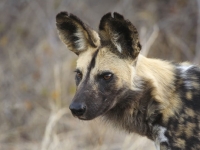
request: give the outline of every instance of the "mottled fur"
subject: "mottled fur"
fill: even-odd
[[[103,16],[100,22],[99,28],[99,32],[97,33],[75,16],[62,11],[56,18],[56,23],[60,39],[67,45],[68,49],[72,51],[78,55],[76,73],[76,78],[77,91],[71,104],[70,109],[74,108],[76,112],[72,111],[74,115],[83,120],[90,120],[99,116],[112,123],[116,126],[129,132],[134,132],[147,137],[155,142],[156,148],[159,150],[200,150],[200,68],[186,63],[177,64],[157,59],[153,59],[147,58],[139,54],[141,47],[139,40],[137,31],[130,21],[124,19],[122,15],[114,12],[113,16],[109,13]]]

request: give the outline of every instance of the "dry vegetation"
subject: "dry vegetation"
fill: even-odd
[[[64,10],[75,14],[95,29],[98,29],[99,19],[107,12],[117,11],[133,22],[139,31],[141,40],[143,47],[142,53],[151,57],[156,57],[176,61],[188,61],[200,63],[200,13],[199,0],[154,0],[150,1],[140,0],[135,1],[127,0],[64,0],[0,0],[0,12],[1,16],[0,27],[0,150],[154,150],[154,144],[146,139],[135,135],[128,135],[121,131],[116,131],[113,128],[102,123],[98,119],[93,121],[87,122],[80,121],[72,117],[68,107],[75,91],[74,77],[73,70],[75,66],[76,56],[68,51],[58,38],[55,25],[55,17],[57,13]]]

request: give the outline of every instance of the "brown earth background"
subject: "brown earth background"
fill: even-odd
[[[127,134],[103,123],[98,119],[87,122],[81,121],[73,117],[68,108],[70,102],[75,92],[74,71],[76,60],[75,54],[71,53],[59,39],[56,32],[55,19],[56,14],[61,11],[67,11],[76,15],[93,28],[98,31],[98,25],[101,18],[105,13],[117,11],[122,14],[132,22],[138,29],[140,36],[140,40],[143,47],[142,52],[145,56],[165,59],[176,62],[189,61],[200,65],[200,0],[152,0],[148,1],[144,0],[50,0],[1,0],[0,3],[0,150],[155,150],[153,143],[145,138],[134,134]]]

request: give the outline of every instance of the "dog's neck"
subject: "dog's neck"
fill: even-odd
[[[114,106],[116,107],[114,107],[104,115],[105,120],[112,123],[117,127],[124,129],[129,132],[132,132],[137,133],[143,136],[147,136],[149,139],[153,140],[153,134],[152,136],[153,128],[154,124],[159,124],[162,116],[159,112],[158,107],[159,109],[159,103],[153,99],[152,95],[153,87],[150,86],[148,82],[144,82],[143,85],[144,89],[141,91],[136,91],[128,90],[124,93],[124,97],[121,97],[121,101]]]
[[[116,107],[113,108],[104,115],[105,119],[117,126],[129,132],[134,132],[147,137],[152,140],[156,139],[157,132],[157,127],[163,126],[163,123],[166,124],[170,115],[173,115],[176,105],[171,106],[171,97],[174,89],[173,85],[169,83],[173,81],[172,79],[174,76],[173,72],[174,70],[174,66],[168,62],[153,59],[149,59],[141,55],[140,54],[136,67],[137,81],[139,85],[140,89],[135,88],[131,89],[127,89],[127,90],[121,98],[121,101],[114,106]],[[165,114],[166,111],[171,112]],[[161,70],[160,74],[157,72]],[[137,86],[137,83],[133,84]],[[169,84],[171,86],[165,86]],[[172,92],[166,92],[167,90]],[[132,89],[137,89],[135,91]]]

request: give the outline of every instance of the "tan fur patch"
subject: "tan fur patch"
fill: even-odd
[[[193,131],[196,126],[196,124],[188,122],[186,126],[188,127],[186,128],[185,129],[185,130],[187,138],[189,138],[194,134]]]
[[[178,138],[176,139],[176,143],[174,143],[174,145],[180,148],[184,148],[185,146],[185,140],[181,139],[182,138]]]
[[[186,107],[185,110],[186,114],[193,118],[194,118],[195,114],[194,110],[191,109]]]
[[[200,88],[200,84],[197,82],[192,82],[192,86],[197,90],[199,90]]]
[[[182,117],[179,118],[179,123],[181,124],[186,120]]]
[[[187,101],[188,100],[192,100],[192,96],[193,98],[192,93],[191,90],[190,92],[189,90],[186,94]]]
[[[175,136],[178,137],[182,135],[184,133],[185,133],[187,138],[191,138],[189,137],[193,136],[193,131],[196,126],[194,123],[189,123],[191,122],[187,123],[186,125],[182,124],[179,124],[177,129],[179,129],[175,132]],[[186,127],[187,125],[187,129]]]
[[[131,88],[132,88],[132,85],[130,81],[133,79],[131,79],[133,72],[134,67],[130,67],[130,65],[128,61],[123,59],[119,59],[119,57],[111,52],[105,48],[100,49],[100,50],[96,59],[96,63],[95,67],[91,72],[92,76],[96,75],[102,72],[103,71],[109,71],[113,73],[114,75],[118,77],[118,79],[116,87],[118,87],[120,88],[126,85],[127,86]]]
[[[152,82],[156,90],[153,91],[153,94],[156,99],[161,103],[161,108],[163,113],[163,117],[164,121],[167,121],[169,117],[173,116],[176,111],[178,111],[182,104],[181,103],[179,96],[175,94],[171,94],[171,95],[168,93],[174,93],[173,91],[175,90],[173,86],[173,82],[175,78],[174,73],[174,67],[168,62],[156,59],[148,59],[141,55],[139,55],[139,56],[136,68],[137,75],[141,76],[144,78],[149,78]]]
[[[93,54],[95,51],[95,49],[91,49],[93,48],[87,50],[87,51],[80,53],[80,54],[77,60],[77,66],[76,68],[80,70],[82,72],[83,76],[83,78],[84,78],[87,72],[88,67],[92,59]]]
[[[185,125],[181,124],[178,125],[178,130],[174,133],[176,137],[177,137],[181,136],[182,132],[183,134],[185,130]]]

